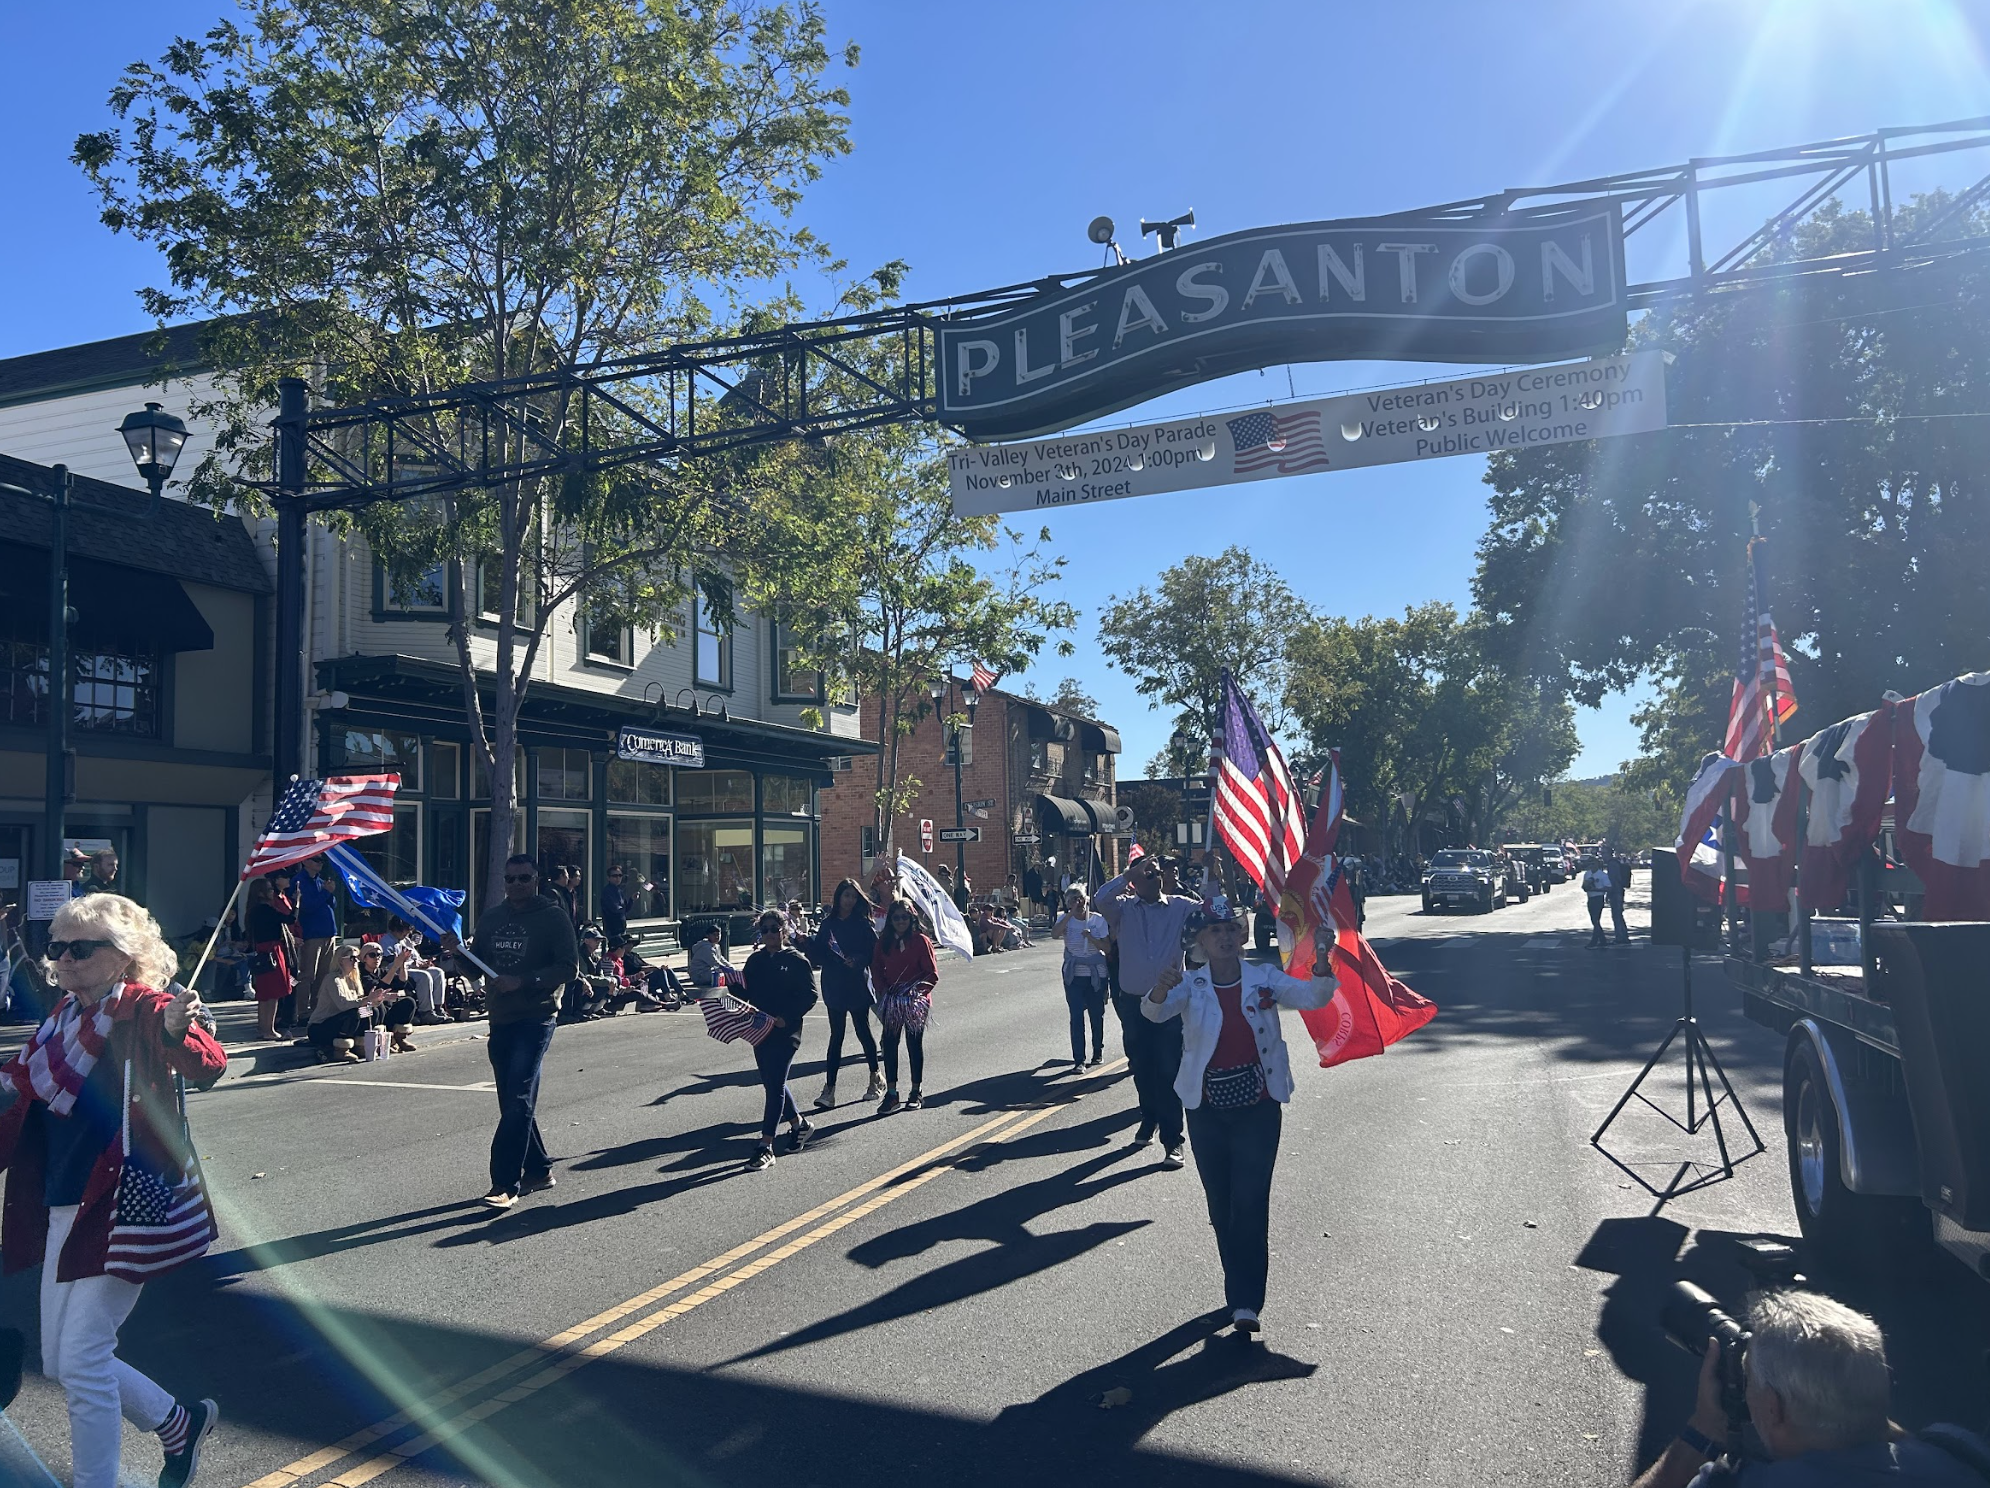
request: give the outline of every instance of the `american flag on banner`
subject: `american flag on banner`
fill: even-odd
[[[1234,445],[1233,470],[1237,475],[1253,474],[1268,470],[1285,475],[1329,467],[1319,411],[1280,414],[1266,409],[1226,421]]]
[[[729,1004],[719,998],[700,998],[699,1005],[709,1036],[720,1042],[743,1041],[756,1047],[772,1030],[773,1025],[768,1016],[758,1010],[736,1004]]]
[[[975,691],[984,693],[994,686],[999,679],[999,674],[991,670],[983,663],[976,662],[973,668],[970,681],[972,687]]]
[[[244,880],[296,864],[323,852],[332,845],[391,830],[393,823],[392,801],[401,781],[398,773],[294,780],[284,791],[240,876]]]
[[[1751,540],[1748,549],[1749,594],[1737,673],[1731,697],[1730,715],[1722,753],[1729,758],[1744,763],[1773,750],[1774,729],[1798,711],[1786,659],[1770,614],[1764,602],[1757,553],[1761,538]]]
[[[1274,906],[1281,901],[1287,874],[1301,856],[1306,834],[1305,807],[1282,756],[1226,669],[1222,679],[1221,726],[1210,751],[1217,766],[1213,812],[1215,833]]]

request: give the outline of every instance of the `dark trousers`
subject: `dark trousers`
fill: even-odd
[[[1219,1111],[1203,1106],[1187,1112],[1188,1132],[1224,1272],[1225,1307],[1262,1311],[1268,1274],[1269,1200],[1282,1123],[1282,1106],[1270,1098],[1239,1110]]]
[[[846,1028],[852,1025],[869,1069],[875,1072],[879,1064],[878,1044],[870,1026],[871,1018],[869,1007],[861,1007],[851,1010],[833,1006],[828,1009],[829,1035],[826,1057],[828,1083],[834,1085],[842,1059]]]
[[[357,1039],[361,1031],[361,1022],[359,1010],[354,1008],[319,1020],[309,1025],[306,1034],[312,1045],[321,1052],[329,1052],[334,1039]]]
[[[882,1057],[888,1088],[895,1090],[898,1084],[898,1058],[901,1035],[906,1047],[912,1089],[920,1089],[923,1073],[923,1029],[890,1027],[885,1029],[882,1044]]]
[[[516,1193],[525,1178],[541,1178],[550,1171],[550,1160],[535,1118],[543,1060],[554,1033],[554,1018],[490,1024],[487,1041],[487,1052],[497,1087],[501,1115],[491,1144],[490,1169],[492,1189]]]
[[[1619,942],[1628,942],[1629,938],[1624,911],[1625,888],[1613,886],[1608,892],[1608,906],[1613,919],[1615,939]]]
[[[1137,996],[1124,994],[1114,997],[1115,1010],[1121,1022],[1124,1045],[1139,1101],[1142,1127],[1156,1129],[1164,1146],[1175,1147],[1183,1141],[1183,1107],[1172,1086],[1181,1063],[1182,1037],[1179,1017],[1155,1024],[1143,1017]]]
[[[1064,990],[1069,1016],[1070,1045],[1074,1062],[1085,1059],[1085,1024],[1088,1017],[1091,1029],[1091,1049],[1094,1060],[1102,1057],[1104,1037],[1104,1008],[1107,995],[1106,976],[1102,968],[1096,971],[1067,967],[1064,971]]]
[[[788,1087],[788,1074],[799,1045],[798,1037],[776,1030],[754,1047],[755,1060],[763,1085],[764,1097],[761,1133],[764,1142],[771,1143],[782,1119],[797,1125],[801,1118]]]
[[[1587,904],[1592,926],[1591,946],[1599,946],[1607,943],[1602,921],[1602,917],[1607,901],[1605,895],[1588,895]]]

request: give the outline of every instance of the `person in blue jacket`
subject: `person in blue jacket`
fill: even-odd
[[[323,976],[332,969],[334,949],[339,938],[333,882],[323,855],[304,861],[293,889],[297,907],[297,932],[301,945],[295,983],[292,1022],[293,1026],[308,1026],[315,992]]]

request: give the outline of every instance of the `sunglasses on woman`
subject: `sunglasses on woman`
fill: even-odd
[[[89,959],[102,949],[114,945],[112,941],[105,939],[79,939],[67,940],[51,939],[46,944],[46,959],[51,962],[60,961],[67,953],[73,960],[80,961]]]

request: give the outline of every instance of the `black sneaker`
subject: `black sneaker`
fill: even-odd
[[[888,1089],[877,1107],[877,1114],[881,1116],[891,1114],[899,1110],[904,1103],[896,1089]]]
[[[550,1189],[556,1186],[556,1179],[552,1173],[548,1172],[543,1174],[526,1176],[520,1184],[519,1195],[523,1196]]]
[[[790,1142],[790,1150],[797,1153],[803,1150],[809,1138],[816,1131],[812,1123],[804,1118],[799,1125],[791,1131]]]
[[[775,1154],[771,1146],[761,1146],[746,1163],[746,1170],[750,1172],[765,1171],[776,1164]]]
[[[1153,1142],[1157,1129],[1155,1125],[1144,1121],[1139,1127],[1133,1139],[1132,1145],[1136,1148],[1144,1148]]]
[[[189,1421],[185,1444],[180,1451],[167,1454],[157,1481],[159,1488],[182,1488],[190,1482],[198,1466],[204,1442],[218,1423],[219,1413],[217,1404],[209,1398],[195,1403],[176,1402],[188,1413]]]
[[[903,1107],[908,1110],[920,1108],[923,1104],[922,1094],[919,1088],[914,1087],[907,1096]]]

